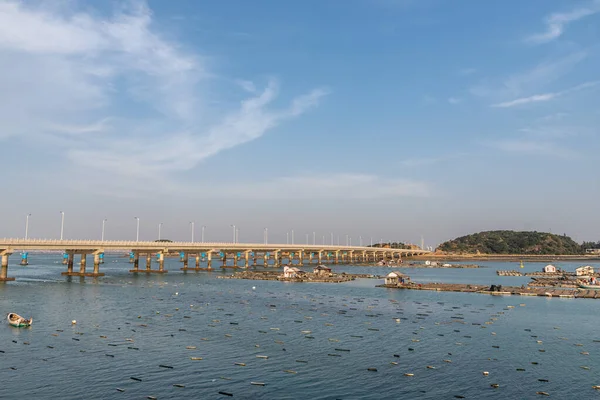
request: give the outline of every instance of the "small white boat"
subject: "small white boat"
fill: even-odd
[[[9,313],[7,316],[8,323],[13,326],[16,327],[27,327],[31,325],[32,323],[32,318],[26,319],[15,313]]]

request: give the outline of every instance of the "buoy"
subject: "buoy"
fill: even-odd
[[[253,285],[252,290],[256,290],[256,287],[254,286]],[[264,387],[264,384],[263,385]]]
[[[72,325],[78,324],[77,323],[77,321],[75,320],[73,320],[71,321]]]

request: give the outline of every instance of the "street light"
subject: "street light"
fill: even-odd
[[[158,239],[160,242],[161,238],[161,229],[163,224],[161,221],[158,225]]]
[[[31,215],[31,213],[30,213],[26,215],[26,219],[25,236],[25,240],[29,239],[28,238],[28,232],[29,218]]]
[[[194,221],[190,221],[191,227],[191,241],[193,244],[194,240],[194,233],[195,229],[194,227],[195,223]]]
[[[362,247],[362,236],[359,236],[359,246]]]
[[[61,215],[61,227],[60,236],[60,240],[63,240],[64,224],[64,217],[65,213],[62,211],[60,211]]]
[[[267,245],[268,243],[268,228],[265,227],[264,230],[264,244]]]
[[[136,237],[136,242],[139,242],[139,233],[140,219],[139,217],[135,217],[133,218],[137,220]]]
[[[286,232],[286,244],[289,245],[289,232]]]
[[[313,230],[313,246],[316,245],[316,234]]]
[[[108,220],[106,219],[107,218],[103,219],[102,224],[102,230],[101,239],[102,243],[104,241],[105,233],[105,222]]]
[[[204,235],[206,226],[202,226],[201,231],[201,240],[203,244],[204,242]]]
[[[292,228],[291,233],[291,244],[294,245],[294,231]]]
[[[236,229],[235,225],[230,225],[231,228],[232,226],[233,232],[233,243],[236,243]]]
[[[334,244],[334,234],[332,233],[330,233],[331,239],[331,246],[335,245]]]
[[[235,231],[236,238],[235,243],[239,243],[239,228],[236,228],[236,233]]]

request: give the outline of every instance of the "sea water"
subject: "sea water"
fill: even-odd
[[[16,328],[0,323],[0,398],[124,399],[153,397],[178,399],[221,398],[262,399],[448,399],[457,398],[537,399],[542,391],[560,399],[593,399],[600,395],[592,386],[600,384],[599,300],[506,296],[375,288],[383,280],[365,279],[338,284],[217,279],[225,272],[181,272],[177,259],[166,260],[167,275],[130,274],[127,259],[108,256],[101,269],[107,276],[98,279],[60,276],[66,267],[59,263],[60,255],[30,255],[30,266],[10,265],[9,274],[18,280],[0,285],[0,311],[34,318],[32,328]],[[402,268],[414,281],[512,285],[525,284],[529,278],[496,276],[495,269],[518,269],[514,263],[481,262],[485,269],[434,269]],[[382,267],[333,266],[335,271],[384,275],[394,269]],[[526,263],[523,271],[541,270],[544,263]],[[579,263],[558,263],[559,267],[572,271]]]

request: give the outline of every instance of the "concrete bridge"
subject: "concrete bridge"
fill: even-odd
[[[249,268],[251,258],[253,266],[280,267],[286,260],[285,264],[302,266],[306,263],[366,263],[387,260],[401,259],[402,257],[429,253],[429,251],[420,250],[349,246],[236,243],[182,242],[104,241],[80,240],[11,239],[0,239],[0,252],[1,260],[0,281],[8,281],[16,279],[8,276],[9,256],[14,253],[21,252],[21,265],[28,265],[27,251],[63,251],[63,264],[67,265],[67,271],[62,275],[96,277],[105,275],[99,271],[105,252],[115,252],[124,251],[130,253],[130,261],[133,265],[132,273],[166,273],[164,266],[164,257],[171,255],[179,255],[183,265],[182,270],[212,270],[213,259],[222,262],[221,268]],[[93,256],[93,272],[86,272],[88,255]],[[144,270],[139,268],[140,254],[146,257]],[[80,255],[78,272],[73,270],[76,255]],[[152,269],[152,255],[156,255],[158,269]],[[195,267],[189,267],[189,258],[194,257]],[[200,268],[201,259],[207,263],[207,268]],[[227,265],[228,256],[233,262],[232,266]],[[243,261],[243,265],[238,266],[239,261]]]

